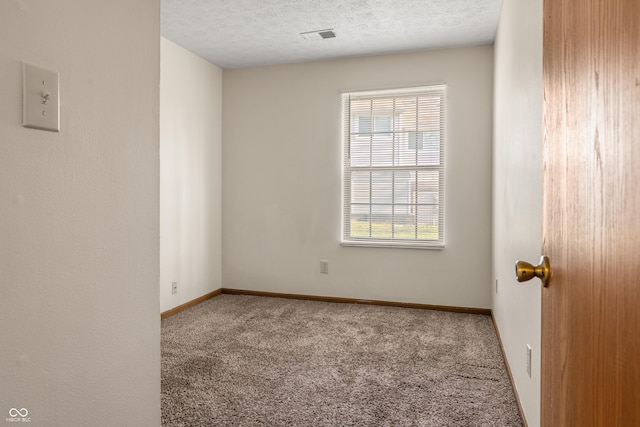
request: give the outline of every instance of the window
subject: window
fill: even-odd
[[[347,245],[442,248],[444,243],[444,175],[445,121],[446,85],[432,86],[386,91],[343,93],[343,108],[344,126],[343,135],[344,151],[343,186],[343,229],[342,244]]]

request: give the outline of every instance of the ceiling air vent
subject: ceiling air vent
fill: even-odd
[[[332,30],[325,30],[327,31],[323,31],[319,32],[319,35],[324,39],[331,38],[335,38],[336,36],[335,32]]]
[[[320,40],[324,39],[335,38],[337,33],[332,29],[326,29],[324,30],[319,30],[300,33],[305,40]]]

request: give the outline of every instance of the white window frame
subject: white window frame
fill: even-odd
[[[440,84],[429,86],[362,92],[343,92],[342,99],[343,127],[342,132],[343,163],[342,184],[342,219],[341,246],[388,247],[434,249],[443,249],[445,245],[445,187],[446,85]],[[369,138],[358,131],[361,114],[353,113],[353,124],[351,106],[352,101],[383,99],[394,98],[392,111],[372,112],[372,119],[377,114],[391,118],[392,130],[386,136],[392,140],[393,153],[388,160],[392,163],[384,166],[373,165],[373,157],[368,166],[352,165],[351,156],[351,143],[361,143]],[[396,99],[414,97],[420,99],[440,97],[438,110],[430,109],[416,113],[415,129],[409,130],[400,124],[403,120],[394,118],[402,115],[396,110]],[[435,153],[435,162],[418,161],[418,152],[428,152],[422,139],[418,142],[417,137],[428,133],[433,134],[434,130],[425,130],[420,124],[422,114],[431,114],[430,119],[438,118],[439,152]],[[392,182],[392,194],[390,202],[381,204],[373,201],[376,193],[373,189],[374,174],[383,174],[391,170]],[[369,202],[354,202],[352,191],[359,192],[351,188],[354,172],[362,176],[364,171],[369,171]],[[374,225],[380,225],[374,219],[373,208],[389,205],[392,213],[389,221],[385,220],[385,224],[391,224],[391,234],[384,237],[374,236]],[[396,202],[395,190],[397,177],[407,175],[416,189],[409,204]],[[413,222],[415,236],[407,239],[405,231],[395,234],[396,228],[402,228],[401,224],[395,217],[396,208],[408,209],[415,213]],[[362,221],[353,219],[352,215],[354,208],[365,209],[369,206],[369,218],[363,221],[369,225],[368,236],[351,233],[351,227],[355,220],[359,225]],[[419,198],[419,179],[425,172],[437,178],[437,195],[433,191],[423,190],[422,202]],[[416,165],[397,165],[395,151],[404,149],[404,144],[408,149],[416,151]],[[437,236],[431,232],[419,230],[433,230],[434,225],[419,222],[417,211],[435,211],[434,218]],[[372,128],[370,147],[371,153],[377,133]],[[425,198],[436,200],[429,203],[425,202]],[[413,140],[413,147],[409,149],[411,137]]]

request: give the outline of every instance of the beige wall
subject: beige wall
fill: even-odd
[[[0,2],[0,203],[0,415],[3,423],[11,408],[27,408],[32,426],[160,426],[159,245],[158,89],[159,81],[159,2],[155,0],[130,1],[16,0]],[[21,61],[31,62],[60,72],[61,133],[22,128]]]
[[[517,282],[514,275],[514,262],[519,259],[534,262],[539,261],[541,244],[542,176],[541,144],[542,140],[542,0],[504,0],[495,47],[495,82],[493,212],[493,273],[498,282],[498,291],[493,288],[493,310],[521,402],[530,427],[538,426],[540,422],[540,310],[541,288],[538,279],[523,284]],[[532,346],[532,377],[526,373],[526,344]]]
[[[221,287],[221,138],[222,70],[170,41],[161,38],[160,131],[160,286],[161,310],[165,311],[206,294]],[[178,282],[178,294],[171,294],[171,282]]]
[[[225,70],[223,77],[223,252],[222,259],[224,287],[256,290],[486,308],[490,307],[491,223],[491,163],[493,52],[492,45],[468,48],[232,70]],[[443,251],[431,250],[347,247],[340,247],[341,175],[341,91],[376,89],[425,85],[445,82],[448,86],[446,232],[446,247]],[[329,260],[329,275],[319,274],[322,259]]]

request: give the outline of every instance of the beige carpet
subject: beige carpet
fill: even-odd
[[[162,321],[162,426],[518,426],[522,425],[491,320],[488,316],[391,307],[330,303],[250,296],[220,295]]]

